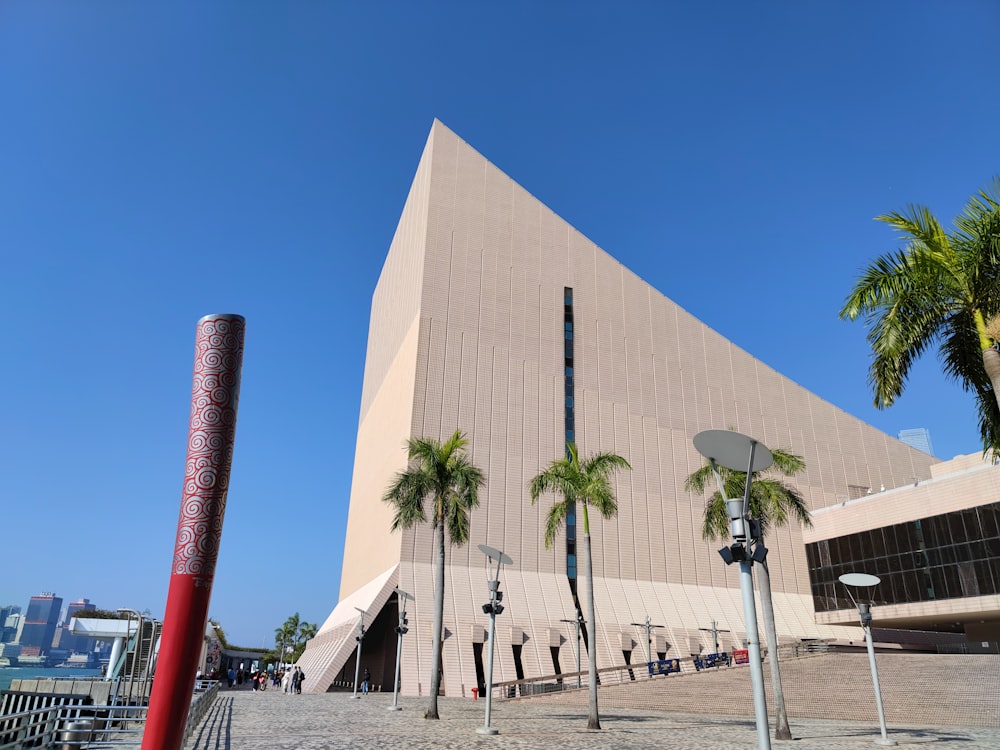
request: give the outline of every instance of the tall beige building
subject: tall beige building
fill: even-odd
[[[645,660],[645,631],[631,624],[651,618],[654,656],[681,657],[714,648],[704,629],[717,622],[726,650],[743,640],[744,629],[737,568],[727,567],[699,531],[703,500],[683,490],[684,478],[702,464],[691,438],[706,428],[731,428],[803,455],[808,467],[797,483],[812,509],[829,506],[877,488],[928,477],[933,458],[869,426],[784,377],[690,315],[560,218],[441,123],[434,122],[373,297],[341,587],[341,599],[299,661],[307,675],[306,691],[320,692],[352,680],[360,610],[366,611],[362,666],[371,669],[373,683],[391,689],[396,639],[395,586],[413,594],[402,656],[401,692],[425,695],[429,686],[433,597],[430,525],[390,534],[391,509],[379,499],[395,473],[406,467],[405,440],[413,435],[443,439],[461,428],[470,440],[471,457],[489,479],[471,519],[471,543],[447,549],[442,688],[447,695],[468,695],[482,680],[482,646],[488,621],[481,608],[488,598],[485,562],[479,543],[505,551],[515,561],[502,574],[505,611],[498,618],[495,682],[575,671],[576,619],[574,527],[568,526],[550,551],[543,544],[544,521],[552,497],[531,506],[526,488],[531,478],[565,451],[567,437],[575,440],[582,456],[609,450],[627,457],[634,469],[617,478],[618,517],[607,521],[591,514],[597,623],[587,629],[587,643],[596,646],[599,667]],[[794,527],[776,531],[768,540],[779,637],[784,641],[837,635],[838,627],[816,624],[801,530]]]

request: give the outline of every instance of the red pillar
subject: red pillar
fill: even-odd
[[[209,315],[198,321],[185,478],[161,641],[142,746],[142,750],[180,750],[202,647],[223,522],[233,453],[243,351],[245,319],[237,315]]]

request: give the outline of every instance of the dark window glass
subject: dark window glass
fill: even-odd
[[[967,597],[980,596],[979,583],[976,574],[976,570],[973,563],[969,562],[960,564],[957,569],[958,576],[961,588],[961,595]]]
[[[830,560],[833,565],[840,565],[845,561],[845,557],[849,554],[849,549],[842,552],[842,547],[845,541],[843,537],[838,537],[828,540],[830,555]],[[845,551],[847,555],[844,554]]]
[[[574,405],[574,400],[572,395],[567,395],[565,401],[565,406],[567,407],[571,407],[571,409]]]
[[[954,564],[957,560],[955,546],[943,546],[938,548],[940,559],[942,565]]]
[[[861,551],[860,559],[865,562],[869,562],[875,556],[874,549],[874,545],[872,539],[872,533],[869,531],[864,531],[857,535]]]
[[[989,565],[990,571],[993,575],[993,586],[1000,595],[1000,558],[994,558],[986,564]]]
[[[971,541],[982,539],[984,537],[983,530],[981,526],[977,508],[969,508],[962,511],[963,518],[965,523],[967,538]]]
[[[896,538],[895,527],[891,526],[883,528],[887,554],[889,557],[898,554],[899,549]]]
[[[897,537],[897,541],[900,553],[918,548],[919,544],[916,525],[913,521],[908,523],[896,525]]]
[[[883,529],[879,528],[871,531],[872,551],[872,558],[878,558],[884,557],[887,553],[885,543]]]
[[[955,546],[955,554],[959,563],[967,563],[973,559],[971,545],[963,543]]]
[[[820,563],[821,566],[828,567],[831,565],[831,554],[829,544],[829,540],[823,540],[818,543],[818,548]]]
[[[991,568],[988,561],[980,560],[973,563],[978,586],[981,595],[992,595],[997,593],[996,583],[993,578]]]
[[[998,504],[991,504],[979,508],[979,516],[984,538],[1000,537],[1000,527],[998,527],[998,521],[997,514]]]
[[[860,545],[856,535],[852,534],[840,538],[841,563],[850,567],[854,565],[860,557]]]
[[[931,581],[930,588],[930,599],[942,599],[948,597],[947,589],[945,582],[943,573],[944,567],[940,566],[929,569]]]
[[[565,341],[565,358],[573,358],[573,343],[571,339]]]
[[[993,539],[988,539],[983,542],[984,548],[984,557],[989,558],[996,557],[1000,557],[1000,538],[991,538]]]
[[[963,596],[963,590],[959,575],[959,566],[955,565],[951,565],[942,567],[942,571],[945,581],[948,598],[954,598]]]
[[[933,517],[927,519],[923,519],[921,526],[923,531],[924,543],[925,548],[930,548],[937,547],[942,545],[939,518]]]
[[[964,526],[962,515],[959,511],[955,513],[950,513],[946,516],[950,530],[953,544],[960,544],[968,539]]]
[[[812,543],[806,545],[807,567],[811,572],[818,568],[818,555],[816,549],[816,544]]]
[[[567,429],[566,432],[566,437],[567,441],[572,442],[576,441],[575,440],[575,431],[573,430]]]

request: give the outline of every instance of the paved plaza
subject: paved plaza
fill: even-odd
[[[440,721],[423,720],[427,698],[400,697],[401,711],[391,712],[392,694],[375,693],[356,699],[349,693],[290,696],[273,689],[257,695],[249,691],[222,691],[210,712],[187,745],[187,750],[314,750],[332,748],[402,748],[413,749],[524,748],[534,750],[572,750],[576,748],[627,748],[671,750],[713,750],[721,748],[757,748],[753,718],[709,716],[614,708],[601,713],[602,731],[586,730],[586,709],[574,706],[548,705],[532,702],[493,702],[491,725],[500,731],[497,736],[481,736],[476,730],[484,725],[485,701],[442,697],[439,702]],[[993,750],[1000,747],[1000,729],[922,726],[889,726],[890,737],[902,748]],[[794,742],[771,742],[775,748],[871,748],[879,729],[867,723],[792,719]]]

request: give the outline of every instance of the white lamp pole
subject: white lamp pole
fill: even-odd
[[[361,698],[358,694],[358,683],[360,672],[360,660],[363,642],[366,632],[364,626],[364,619],[367,611],[354,607],[360,614],[359,633],[356,637],[357,644],[356,659],[356,667],[354,689],[353,698]]]
[[[490,601],[483,606],[483,612],[490,615],[489,640],[489,650],[487,672],[485,722],[484,726],[476,729],[477,733],[487,735],[497,735],[498,730],[490,726],[493,679],[493,667],[495,632],[495,617],[503,612],[502,593],[499,589],[499,576],[503,564],[512,564],[512,559],[501,551],[492,548],[484,544],[480,544],[479,548],[487,557],[487,567]]]
[[[411,595],[397,587],[394,589],[397,596],[397,602],[399,613],[398,625],[396,629],[397,635],[397,648],[393,698],[393,704],[387,708],[391,711],[398,711],[402,709],[398,704],[398,697],[400,678],[400,665],[401,659],[402,637],[408,630],[408,621],[406,615],[406,602],[415,598]]]
[[[839,580],[844,584],[849,596],[858,610],[865,636],[880,728],[881,736],[875,739],[875,744],[886,746],[893,746],[898,743],[888,737],[881,695],[871,629],[872,618],[870,602],[861,602],[856,599],[851,591],[851,587],[867,587],[872,589],[881,582],[877,576],[861,573],[848,573],[839,576]]]
[[[577,688],[582,688],[581,669],[581,629],[585,621],[581,613],[578,613],[578,617],[572,620],[568,619],[562,619],[561,622],[571,623],[575,625],[576,643],[576,662],[577,684]]]
[[[749,518],[749,503],[753,473],[766,469],[773,463],[773,457],[769,449],[757,440],[730,430],[707,430],[697,434],[693,441],[698,452],[710,461],[722,496],[725,500],[734,542],[730,547],[718,550],[727,565],[738,561],[740,566],[740,581],[749,656],[756,729],[759,750],[771,750],[760,645],[753,588],[752,563],[765,561],[767,550],[750,531],[754,525]],[[746,471],[744,499],[728,499],[717,466],[722,466],[734,471]]]
[[[647,615],[644,623],[630,623],[634,626],[645,628],[646,645],[647,667],[649,667],[649,675],[651,679],[653,675],[651,666],[652,662],[651,653],[651,630],[654,628],[661,628],[665,626],[661,625],[652,625],[650,616]]]

